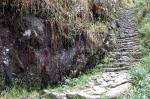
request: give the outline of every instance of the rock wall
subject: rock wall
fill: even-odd
[[[46,5],[45,9],[39,8],[35,5],[40,4],[36,0],[31,3],[26,2],[16,3],[17,2],[9,1],[0,3],[0,7],[4,9],[0,11],[0,70],[4,75],[6,79],[6,84],[10,84],[12,79],[11,78],[15,79],[21,85],[34,86],[37,84],[42,83],[45,87],[49,84],[56,84],[64,81],[65,77],[74,77],[85,71],[94,67],[104,58],[105,52],[109,50],[111,45],[110,38],[109,34],[101,31],[97,31],[94,33],[90,33],[85,26],[79,24],[81,23],[72,22],[70,23],[68,19],[64,17],[62,12],[58,17],[52,15],[54,10],[59,11],[51,6],[47,6],[52,2],[53,6],[58,4],[53,1],[43,0],[38,1],[42,2],[41,6]],[[31,6],[24,7],[26,3],[29,5],[32,4],[33,9],[30,11],[28,10]],[[69,11],[68,7],[67,10],[61,10],[62,11]],[[35,11],[40,13],[34,13]]]

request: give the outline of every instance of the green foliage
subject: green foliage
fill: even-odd
[[[150,21],[145,22],[141,23],[140,28],[139,26],[139,31],[141,35],[142,40],[141,41],[142,44],[145,48],[150,49]]]
[[[142,38],[144,38],[144,37],[149,35],[150,33],[150,20],[144,20],[141,24],[139,28],[139,32],[140,32]],[[147,21],[147,22],[146,23],[146,21]]]
[[[134,91],[133,89],[126,97],[122,98],[124,99],[150,99],[150,93],[149,95],[150,91],[150,67],[149,69],[150,64],[149,59],[150,61],[150,54],[146,56],[145,56],[139,64],[138,64],[131,70],[131,74],[133,81],[135,85]]]
[[[16,85],[16,86],[11,87],[13,88],[8,88],[4,91],[1,93],[0,98],[1,99],[19,99],[23,97],[30,97],[28,96],[33,97],[40,95],[36,92],[38,91],[33,91],[31,92],[26,89],[22,88],[21,88]]]
[[[88,32],[92,33],[96,32],[97,29],[99,32],[99,29],[102,33],[103,32],[107,33],[108,32],[108,28],[106,24],[102,22],[98,21],[94,21],[96,22],[90,22],[88,23],[86,22],[88,28]]]
[[[137,0],[136,5],[137,3],[137,15],[139,24],[138,29],[140,33],[141,37],[141,42],[144,47],[148,50],[150,49],[150,8],[149,4],[150,6],[150,1],[148,0]]]
[[[39,92],[36,90],[32,90],[32,91],[26,88],[22,88],[21,86],[17,85],[17,84],[14,80],[12,86],[10,87],[5,86],[3,77],[1,75],[0,80],[0,99],[19,99],[23,97],[30,97],[28,96],[32,97],[39,96]]]
[[[106,53],[105,58],[104,56],[103,63],[106,64],[110,64],[110,57],[109,53]]]
[[[137,84],[138,84],[139,81],[142,81],[146,79],[146,77],[150,76],[149,72],[150,74],[150,67],[149,69],[150,64],[149,59],[150,61],[150,55],[146,56],[145,56],[140,63],[135,66],[131,71],[131,74],[133,79],[136,85]]]
[[[149,8],[150,3],[149,0],[138,0],[136,1],[137,11],[137,15],[139,23],[141,21],[143,21],[143,17],[144,18],[148,15],[150,14],[150,6]]]

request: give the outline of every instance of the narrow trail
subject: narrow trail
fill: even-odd
[[[120,32],[118,36],[117,35],[118,48],[117,48],[111,52],[111,65],[110,65],[106,68],[106,72],[105,72],[101,75],[93,76],[90,80],[84,87],[77,89],[73,91],[66,91],[68,90],[61,92],[52,92],[51,94],[53,97],[53,99],[74,99],[74,97],[78,96],[82,97],[86,99],[101,99],[102,96],[106,96],[110,99],[118,97],[124,94],[132,88],[132,85],[130,81],[129,69],[133,64],[134,63],[139,60],[139,56],[141,55],[140,48],[140,44],[139,35],[136,27],[135,13],[134,8],[130,8],[132,9],[127,9],[124,11],[123,11],[118,20],[118,22],[120,26]]]

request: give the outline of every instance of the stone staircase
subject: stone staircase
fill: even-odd
[[[105,70],[107,71],[103,73],[104,74],[94,76],[89,80],[87,84],[86,84],[80,88],[73,90],[74,91],[65,90],[61,92],[58,92],[54,91],[50,92],[47,90],[44,92],[50,95],[51,95],[52,99],[83,99],[100,99],[104,96],[108,97],[109,99],[113,99],[121,96],[127,92],[132,88],[131,78],[129,74],[129,70],[130,68],[135,62],[140,60],[141,53],[140,50],[140,42],[138,32],[136,28],[136,23],[134,15],[135,13],[134,8],[132,8],[124,11],[123,11],[118,20],[118,22],[120,26],[120,32],[117,38],[118,46],[117,48],[110,53],[111,57],[110,59],[111,63]],[[81,97],[79,98],[74,98],[76,97]],[[112,36],[113,38],[113,34],[111,34]]]

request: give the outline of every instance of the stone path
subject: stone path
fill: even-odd
[[[141,53],[139,49],[140,48],[138,32],[136,28],[136,23],[134,15],[135,14],[134,9],[128,9],[124,11],[123,11],[118,20],[118,24],[120,25],[120,32],[117,38],[118,46],[112,53],[111,51],[111,65],[106,68],[106,72],[105,72],[101,75],[93,76],[89,82],[90,83],[85,84],[84,88],[80,89],[80,88],[73,91],[66,91],[68,90],[61,92],[53,92],[49,93],[53,98],[54,99],[75,99],[77,98],[73,98],[77,96],[83,97],[83,99],[100,99],[103,97],[101,96],[106,96],[110,99],[118,97],[124,94],[132,88],[132,85],[130,81],[130,76],[128,72],[128,71],[134,62],[139,60],[139,55],[140,57]],[[113,34],[111,34],[112,36],[113,38]]]

